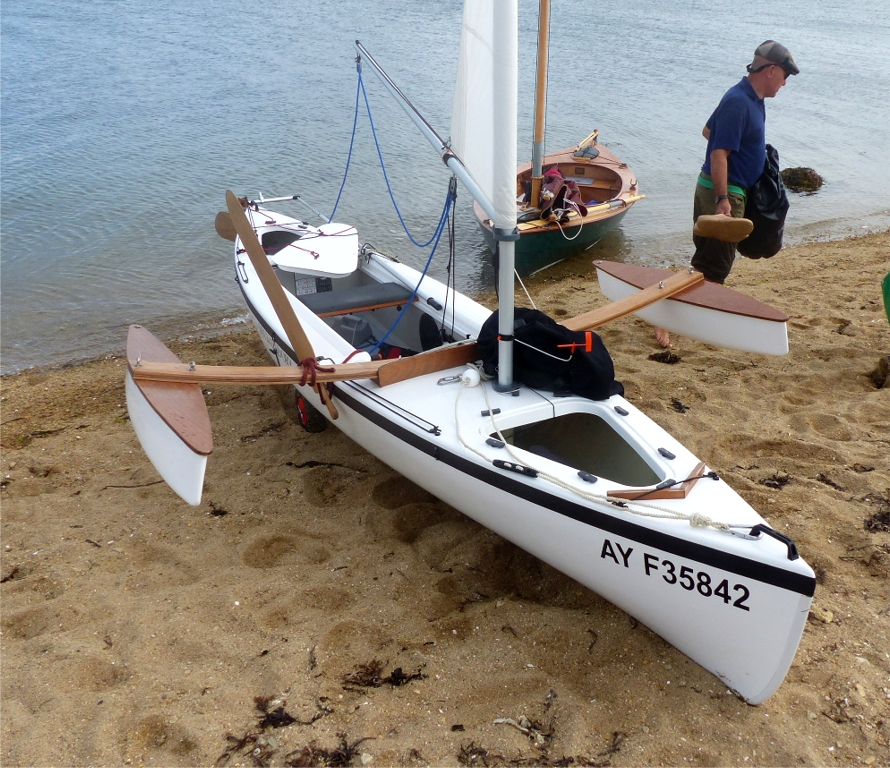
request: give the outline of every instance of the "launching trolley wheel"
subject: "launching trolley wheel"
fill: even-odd
[[[295,399],[298,418],[301,425],[307,432],[314,433],[322,432],[327,426],[328,422],[321,412],[317,409],[302,396],[299,391],[295,391]]]

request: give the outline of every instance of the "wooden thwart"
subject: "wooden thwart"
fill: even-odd
[[[160,362],[130,359],[128,367],[135,381],[201,384],[266,385],[281,384],[298,384],[302,379],[304,372],[303,366],[214,366],[187,364],[179,362]],[[354,380],[372,379],[384,386],[475,361],[477,352],[476,344],[469,342],[443,347],[413,356],[394,360],[382,360],[325,365],[320,363],[326,370],[316,369],[316,381],[320,383]]]
[[[352,380],[373,379],[381,386],[391,385],[408,379],[466,364],[479,359],[476,342],[468,342],[445,346],[413,356],[398,359],[322,365],[326,370],[316,370],[316,382],[321,383]],[[295,384],[301,381],[304,374],[302,366],[222,366],[188,365],[183,363],[149,361],[144,358],[137,363],[133,358],[128,363],[133,380],[182,383],[254,385]],[[567,320],[561,323],[572,331],[591,330],[676,294],[703,281],[703,275],[698,272],[676,274],[635,294],[598,309]]]
[[[177,383],[265,385],[288,384],[299,384],[303,377],[305,369],[301,366],[214,366],[156,362],[142,360],[137,363],[130,362],[129,370],[135,381],[152,381]],[[348,380],[377,379],[379,367],[394,362],[387,360],[329,365],[320,364],[327,370],[316,369],[316,381],[323,383]]]

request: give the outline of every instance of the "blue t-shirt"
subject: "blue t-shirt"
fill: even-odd
[[[764,100],[758,97],[747,78],[743,79],[727,91],[706,124],[710,131],[705,162],[701,171],[710,174],[710,160],[712,151],[719,149],[730,150],[728,162],[728,174],[730,182],[748,190],[757,181],[763,172],[766,158],[765,123],[766,118]]]

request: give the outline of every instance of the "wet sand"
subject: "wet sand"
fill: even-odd
[[[292,393],[285,388],[209,388],[207,396],[216,441],[201,507],[187,507],[162,484],[141,451],[126,419],[121,358],[2,379],[2,764],[7,765],[765,765],[889,765],[890,747],[890,388],[878,389],[874,371],[890,351],[890,328],[880,300],[880,280],[890,267],[890,232],[851,240],[794,247],[765,262],[738,262],[727,284],[788,312],[791,353],[777,358],[738,353],[675,337],[676,365],[649,359],[659,351],[651,327],[631,317],[601,331],[629,399],[706,461],[775,527],[793,538],[819,577],[814,604],[795,662],[779,691],[761,706],[747,706],[709,674],[622,611],[412,485],[331,427],[321,434],[305,433],[294,420]],[[575,260],[527,281],[538,305],[559,320],[603,304],[589,259]],[[182,358],[203,363],[266,364],[266,354],[251,331],[169,343]]]

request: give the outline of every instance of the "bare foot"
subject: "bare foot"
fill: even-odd
[[[669,332],[664,329],[660,328],[655,328],[655,335],[656,339],[660,346],[666,349],[671,347],[670,336]]]

